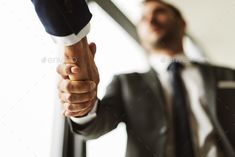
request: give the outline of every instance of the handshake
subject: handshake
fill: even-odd
[[[94,61],[94,57],[96,52],[96,45],[93,43],[88,44],[86,38],[83,38],[82,40],[74,45],[65,47],[64,50],[64,63],[57,66],[57,71],[61,77],[60,78],[58,85],[59,97],[64,108],[63,115],[70,117],[77,117],[84,116],[90,112],[94,106],[97,99],[97,88],[99,81],[99,74],[96,66]]]

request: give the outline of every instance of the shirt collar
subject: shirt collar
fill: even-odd
[[[168,67],[173,61],[177,61],[181,63],[185,66],[187,66],[191,65],[190,59],[186,57],[183,53],[181,54],[176,55],[173,57],[170,56],[165,54],[160,54],[154,53],[149,56],[149,58],[150,64],[155,71],[159,73],[166,72]]]

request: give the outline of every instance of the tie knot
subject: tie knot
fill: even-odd
[[[167,70],[169,71],[176,72],[180,71],[183,67],[183,64],[179,62],[173,61],[175,62],[173,62],[168,66]]]

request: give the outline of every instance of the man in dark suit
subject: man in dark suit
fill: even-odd
[[[125,122],[128,136],[126,157],[199,157],[203,156],[210,157],[234,157],[235,141],[235,127],[234,123],[235,117],[235,97],[235,71],[228,68],[224,68],[207,64],[192,62],[185,56],[182,44],[182,40],[185,33],[186,23],[180,12],[173,6],[165,2],[157,0],[146,0],[143,4],[142,17],[137,27],[142,44],[146,48],[152,68],[146,73],[132,73],[115,76],[107,89],[106,94],[102,100],[97,99],[97,82],[99,75],[97,71],[93,71],[93,79],[86,81],[72,81],[68,79],[70,75],[80,75],[79,70],[80,68],[73,64],[63,64],[58,67],[58,71],[62,78],[58,85],[59,95],[65,110],[65,116],[67,116],[72,130],[86,139],[92,139],[97,138],[117,127],[120,122]],[[93,55],[95,50],[91,50]]]

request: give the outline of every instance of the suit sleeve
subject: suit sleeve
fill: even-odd
[[[123,108],[124,104],[123,97],[122,99],[121,84],[120,80],[117,76],[113,78],[113,79],[109,86],[107,87],[105,97],[101,100],[99,100],[97,108],[97,116],[93,120],[88,123],[84,125],[80,125],[76,123],[69,119],[68,118],[72,131],[83,136],[86,139],[93,139],[97,138],[106,133],[116,128],[119,123],[125,121],[124,119],[125,113]]]
[[[64,37],[68,36],[81,34],[81,32],[86,26],[86,30],[88,30],[89,25],[88,25],[90,20],[92,16],[85,1],[86,0],[32,0],[33,3],[37,14],[47,33],[51,34],[52,36],[59,37]],[[83,35],[87,33],[82,33]]]

